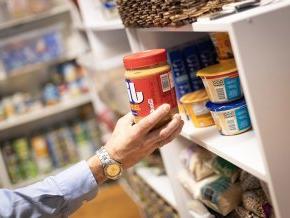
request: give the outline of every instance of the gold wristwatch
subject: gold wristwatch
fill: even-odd
[[[120,178],[122,174],[123,171],[122,164],[115,160],[111,159],[110,155],[109,154],[103,146],[96,151],[96,154],[100,160],[104,171],[105,176],[109,179],[114,180],[116,180]]]

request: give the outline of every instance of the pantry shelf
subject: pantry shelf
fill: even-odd
[[[280,1],[274,2],[270,4],[258,7],[241,12],[211,21],[199,21],[192,24],[193,28],[193,31],[198,32],[229,32],[234,24],[244,21],[249,23],[253,23],[254,25],[254,20],[251,20],[258,16],[269,13],[273,11],[277,11],[285,7],[290,7],[290,1],[281,0]]]
[[[55,6],[53,8],[45,12],[35,14],[13,19],[0,23],[0,30],[9,28],[13,28],[13,27],[27,24],[31,22],[38,21],[42,19],[50,18],[51,17],[56,15],[65,13],[70,12],[70,7],[66,4],[63,4]]]
[[[156,175],[150,168],[146,167],[140,167],[136,169],[136,171],[137,175],[141,177],[144,181],[145,182],[157,193],[174,208],[177,208],[177,205],[173,192],[168,176],[164,175],[160,176]]]
[[[52,66],[68,61],[78,58],[82,54],[86,51],[80,51],[70,54],[66,55],[55,60],[53,60],[41,63],[31,65],[22,67],[21,69],[18,69],[11,72],[6,75],[4,73],[4,76],[0,78],[0,84],[4,82],[6,82],[7,79],[12,79],[16,77],[28,74],[32,72],[37,72]]]
[[[35,111],[30,112],[26,114],[16,116],[0,122],[0,131],[2,131],[21,125],[28,123],[51,116],[69,110],[86,104],[91,102],[91,96],[88,94],[84,94],[80,96],[72,98],[71,100],[64,101],[54,105],[44,107],[43,109]]]
[[[263,163],[262,157],[256,137],[254,131],[250,131],[239,135],[233,136],[224,136],[220,135],[215,126],[204,128],[195,128],[190,122],[185,122],[184,128],[181,133],[181,136],[203,147],[221,157],[225,159],[244,170],[256,176],[260,179],[267,182],[265,167]]]

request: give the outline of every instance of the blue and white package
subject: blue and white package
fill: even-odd
[[[0,46],[0,57],[3,67],[7,73],[18,69],[24,66],[36,64],[54,60],[60,57],[63,53],[63,49],[61,33],[58,29],[48,29],[40,32],[32,31],[16,37],[14,37],[1,41]]]
[[[188,74],[189,74],[192,90],[192,91],[196,91],[202,89],[204,89],[204,86],[202,81],[201,78],[196,76],[198,69],[199,71],[202,67],[199,57],[199,54],[197,49],[195,45],[193,44],[187,44],[183,49],[184,62],[185,62]]]
[[[215,123],[219,130],[221,134],[226,135],[234,135],[242,133],[250,129],[251,129],[251,122],[246,102],[244,98],[241,99],[233,102],[222,104],[218,104],[210,102],[207,102],[206,107],[210,110],[215,122]]]
[[[213,65],[218,63],[217,59],[217,55],[216,50],[210,38],[208,37],[202,39],[197,42],[196,47],[198,51],[200,60],[203,68],[206,67]]]
[[[184,95],[188,93],[192,92],[192,89],[189,76],[186,69],[181,50],[177,49],[173,50],[168,51],[168,57],[171,67],[173,76],[173,80],[174,80],[177,98],[178,100]]]

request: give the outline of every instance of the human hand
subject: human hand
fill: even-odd
[[[132,126],[134,116],[130,113],[119,119],[111,137],[105,146],[105,148],[113,159],[121,163],[125,169],[131,167],[139,161],[146,156],[150,154],[156,149],[168,143],[178,136],[182,128],[184,123],[181,119],[180,114],[175,114],[170,122],[162,126],[157,129],[153,129],[156,125],[160,121],[164,118],[169,115],[170,111],[170,105],[164,104],[157,109],[149,115],[141,120],[136,124]]]

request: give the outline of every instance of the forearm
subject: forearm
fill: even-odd
[[[94,156],[88,159],[87,162],[88,165],[95,179],[99,185],[105,182],[106,181],[106,177],[105,177],[103,168],[99,159],[95,154]]]
[[[24,188],[14,190],[0,190],[0,217],[29,217],[33,216],[35,217],[39,216],[54,217],[65,217],[72,213],[81,206],[83,201],[92,199],[97,194],[97,183],[88,165],[84,160],[61,173],[55,176],[50,177],[40,182]]]

